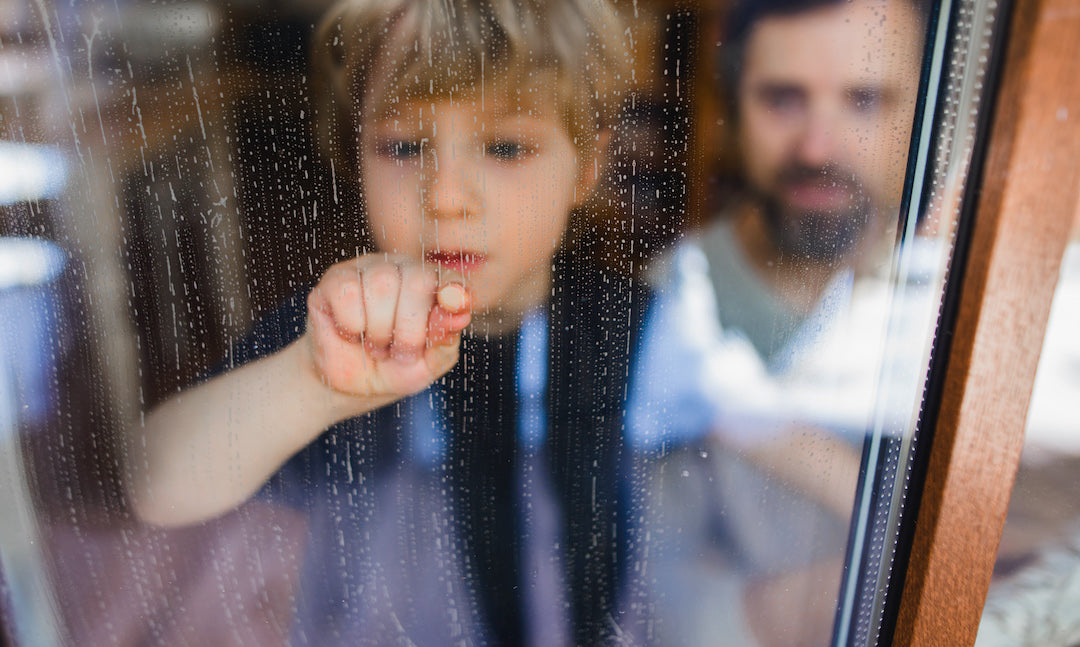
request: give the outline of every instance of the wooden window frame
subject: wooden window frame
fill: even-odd
[[[970,645],[975,641],[1022,448],[1026,415],[1055,285],[1080,198],[1080,0],[1017,0],[1012,8],[1002,71],[977,199],[939,411],[893,635],[884,638],[899,646]]]

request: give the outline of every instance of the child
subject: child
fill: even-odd
[[[138,516],[155,524],[180,524],[213,517],[255,495],[297,506],[309,516],[310,538],[293,640],[307,644],[593,644],[626,629],[616,598],[625,598],[634,530],[627,521],[633,509],[616,474],[623,457],[623,404],[648,295],[628,281],[603,274],[560,251],[573,211],[590,193],[602,162],[604,127],[618,98],[623,31],[602,0],[346,0],[328,13],[314,56],[324,143],[337,177],[356,181],[367,231],[376,251],[330,267],[305,299],[295,298],[258,326],[234,357],[244,365],[179,395],[153,411],[129,445],[129,490]]]

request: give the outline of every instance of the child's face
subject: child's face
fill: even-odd
[[[399,103],[391,116],[361,121],[360,166],[369,226],[379,251],[402,255],[438,266],[445,280],[460,277],[472,292],[475,313],[495,326],[513,327],[522,313],[545,300],[550,288],[551,257],[559,244],[571,211],[588,185],[579,179],[581,166],[577,152],[563,124],[554,116],[541,116],[497,111],[489,96],[485,111],[478,96],[476,100]]]

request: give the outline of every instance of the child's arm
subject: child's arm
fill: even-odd
[[[457,362],[460,332],[470,321],[468,293],[458,284],[440,288],[435,272],[409,262],[366,256],[336,265],[326,273],[307,299],[308,320],[306,333],[284,349],[182,393],[159,406],[147,418],[144,426],[128,433],[127,486],[136,515],[154,524],[173,525],[206,519],[226,511],[248,498],[290,457],[335,422],[370,411],[423,389]]]

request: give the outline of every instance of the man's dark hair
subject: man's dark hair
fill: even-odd
[[[756,24],[765,19],[778,16],[791,16],[825,7],[847,4],[851,0],[737,0],[732,6],[727,15],[724,38],[719,49],[718,63],[722,74],[722,81],[727,100],[733,109],[737,105],[736,93],[743,66],[747,41]],[[932,0],[907,0],[917,11],[919,16],[926,17]],[[733,115],[738,112],[733,110]]]

